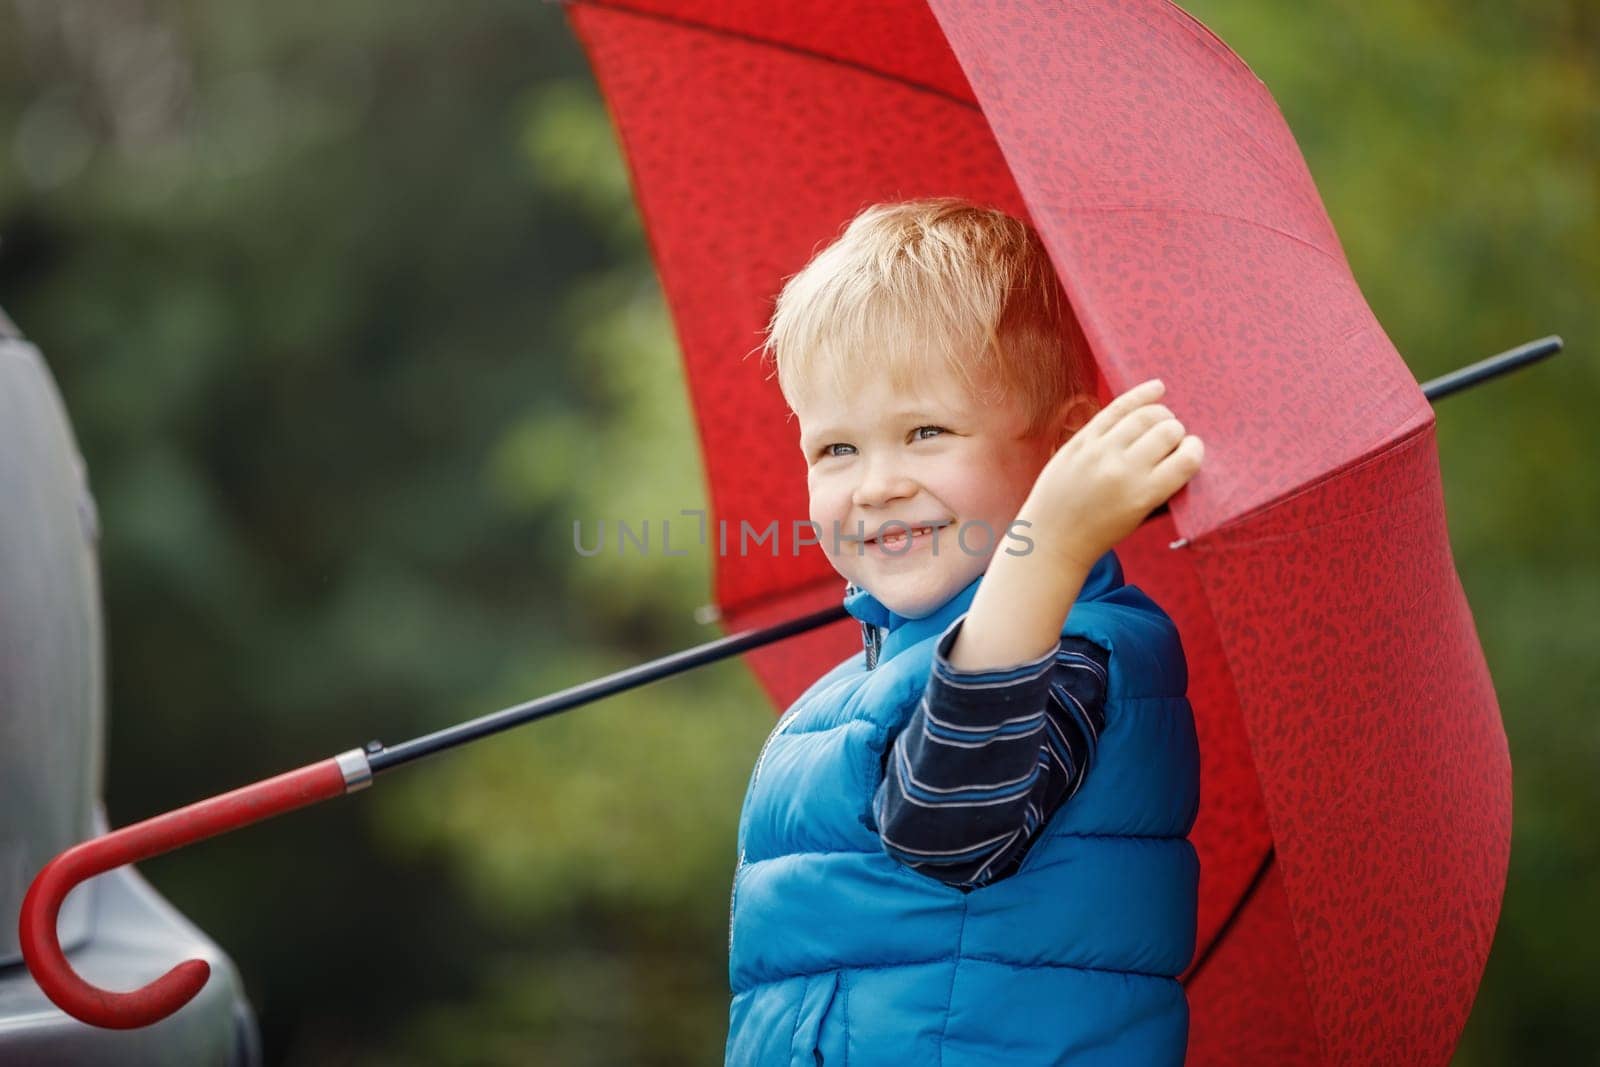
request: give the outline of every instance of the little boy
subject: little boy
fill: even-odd
[[[947,198],[869,207],[782,289],[767,335],[782,390],[799,422],[814,526],[832,565],[847,579],[845,607],[861,622],[866,648],[815,682],[780,719],[755,766],[741,817],[730,932],[730,1065],[1181,1064],[1187,1043],[1188,1005],[1177,977],[1193,954],[1199,862],[1187,838],[1198,807],[1198,756],[1182,649],[1173,622],[1139,589],[1125,584],[1113,547],[1199,470],[1203,449],[1162,404],[1159,380],[1133,387],[1096,413],[1091,359],[1036,233],[1003,213]]]

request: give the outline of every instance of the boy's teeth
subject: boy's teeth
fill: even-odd
[[[906,538],[907,534],[902,531],[897,531],[890,533],[886,533],[879,538],[880,543],[887,544],[893,544],[898,543]],[[912,536],[930,532],[931,527],[918,527],[911,531]]]

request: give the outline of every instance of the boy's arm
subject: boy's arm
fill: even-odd
[[[1044,465],[1018,515],[1035,538],[1026,554],[996,551],[970,608],[970,623],[950,655],[952,663],[962,669],[996,668],[1031,660],[1052,648],[1094,562],[1134,531],[1157,505],[1169,499],[1197,473],[1204,448],[1157,399],[1165,393],[1164,383],[1152,378],[1117,396],[1065,442]]]
[[[1039,829],[1083,783],[1104,719],[1103,705],[1109,652],[1085,640],[1068,637],[1034,661],[1001,671],[967,672],[955,669],[944,655],[964,628],[964,617],[954,622],[939,641],[924,700],[886,754],[885,776],[874,799],[874,811],[884,849],[897,860],[951,885],[974,887],[998,880],[1017,868]]]
[[[1009,550],[997,552],[988,567],[967,613],[968,625],[963,626],[949,654],[950,665],[961,671],[996,670],[1034,661],[1058,645],[1063,626],[1092,566],[1035,548],[1015,556]],[[1027,519],[1025,510],[1018,518]]]

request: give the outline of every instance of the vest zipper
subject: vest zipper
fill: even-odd
[[[786,712],[775,725],[759,753],[753,772],[749,790],[753,792],[772,744],[777,737],[791,724],[800,708],[798,704]],[[737,893],[737,882],[739,875],[746,863],[747,851],[741,846],[739,853],[732,887],[730,893],[728,945],[731,956],[733,944],[734,916]]]
[[[877,626],[861,618],[860,622],[862,641],[865,652],[865,665],[868,670],[874,669],[880,658],[883,636],[883,631]],[[846,599],[862,591],[863,588],[847,580],[845,594]]]
[[[770,748],[775,739],[789,726],[799,709],[798,704],[782,716],[764,743],[754,768],[749,788],[752,792],[758,781]],[[874,669],[879,659],[882,643],[882,632],[879,627],[862,620],[860,623],[865,654],[865,665],[868,670]],[[746,850],[741,847],[736,864],[736,869],[730,894],[728,943],[730,956],[733,948],[734,914],[736,906],[738,876],[746,864]],[[847,585],[847,594],[856,588],[852,585]]]
[[[882,632],[879,627],[865,621],[861,621],[862,636],[865,653],[865,663],[868,670],[874,669],[879,659],[882,643]]]

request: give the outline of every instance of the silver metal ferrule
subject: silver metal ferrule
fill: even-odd
[[[373,777],[366,754],[362,749],[358,748],[341,753],[336,757],[336,761],[343,775],[346,793],[356,792],[369,786]]]

